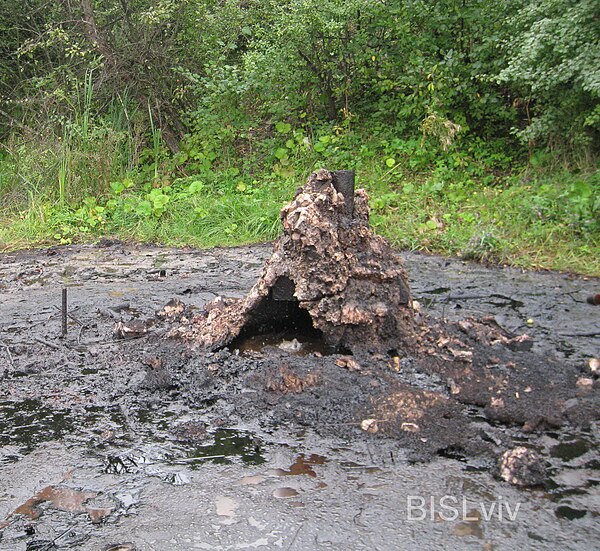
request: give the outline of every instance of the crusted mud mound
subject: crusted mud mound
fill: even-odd
[[[414,348],[416,337],[411,299],[406,275],[399,256],[384,239],[374,234],[369,227],[368,196],[363,189],[354,192],[353,186],[343,186],[337,183],[338,173],[321,170],[310,176],[306,185],[298,190],[295,199],[281,211],[283,234],[275,243],[273,254],[266,264],[262,276],[243,300],[225,300],[218,298],[206,307],[206,317],[196,317],[191,328],[182,328],[178,333],[209,349],[220,349],[239,336],[266,332],[274,327],[295,327],[306,326],[320,333],[327,344],[337,350],[384,352],[397,348],[406,349]]]
[[[493,317],[469,318],[452,323],[425,317],[413,303],[403,262],[386,241],[370,230],[367,193],[337,181],[338,173],[321,170],[311,175],[307,183],[281,212],[283,231],[264,267],[262,275],[243,299],[215,298],[200,314],[186,313],[183,303],[168,304],[162,317],[184,322],[168,333],[172,337],[179,337],[210,353],[227,347],[239,354],[249,340],[276,332],[289,334],[265,365],[262,352],[251,349],[244,355],[257,362],[247,374],[234,371],[256,390],[250,397],[236,401],[241,414],[263,406],[266,391],[268,409],[285,419],[340,435],[357,430],[395,437],[411,449],[412,457],[425,458],[437,453],[483,455],[496,453],[487,435],[469,415],[469,408],[479,408],[488,420],[521,427],[525,432],[561,427],[565,422],[587,427],[597,417],[598,391],[592,379],[548,357],[530,353],[534,342],[525,334],[516,336],[503,329]],[[310,358],[284,359],[303,348],[299,339],[308,337],[323,344]],[[209,378],[224,373],[209,359]],[[338,353],[337,361],[322,357],[322,353]]]

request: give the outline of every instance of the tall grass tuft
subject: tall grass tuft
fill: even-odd
[[[159,166],[161,147],[162,139],[161,132],[160,128],[156,128],[154,121],[151,108],[148,102],[148,109],[149,119],[151,130],[152,142],[153,150],[152,148],[154,171],[154,180],[157,180],[159,176]]]
[[[2,144],[0,163],[0,209],[11,212],[24,212],[33,207],[32,198],[36,201],[34,212],[39,212],[40,205],[47,204],[49,209],[75,208],[87,196],[101,198],[108,193],[112,181],[120,180],[139,164],[140,152],[144,146],[145,138],[143,118],[131,107],[132,103],[126,91],[101,110],[95,105],[93,73],[89,70],[80,84],[78,97],[73,103],[73,112],[70,118],[61,122],[50,121],[38,128],[25,128],[18,134],[14,134]],[[158,162],[154,170],[159,171]]]

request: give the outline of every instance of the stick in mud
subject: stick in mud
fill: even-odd
[[[34,335],[33,339],[38,342],[56,350],[60,350],[60,346],[45,340],[39,337],[35,336]]]
[[[67,312],[67,317],[69,318],[81,326],[86,326],[87,328],[87,325],[82,322],[70,312]],[[62,307],[59,308],[58,306],[54,305],[54,307],[62,313]],[[71,310],[73,311],[75,310],[79,307],[76,307]],[[46,321],[44,321],[37,324],[46,323]],[[35,326],[30,326],[33,327]]]
[[[67,310],[68,306],[67,301],[67,289],[66,287],[62,289],[62,335],[63,337],[67,335],[67,322],[68,314]]]

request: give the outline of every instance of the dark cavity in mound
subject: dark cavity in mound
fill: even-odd
[[[294,296],[295,287],[293,281],[284,276],[279,278],[269,292],[250,313],[248,319],[238,335],[228,346],[229,350],[244,353],[260,352],[267,347],[276,347],[294,354],[305,355],[313,353],[324,355],[329,355],[337,353],[350,353],[345,347],[329,345],[326,341],[322,331],[314,326],[313,321],[308,311],[300,307],[300,303]]]

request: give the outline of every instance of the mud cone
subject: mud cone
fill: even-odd
[[[328,345],[340,350],[381,352],[398,351],[410,348],[415,335],[415,324],[409,287],[401,258],[382,237],[375,235],[369,227],[368,194],[362,189],[353,192],[353,185],[348,185],[347,170],[343,174],[320,170],[310,176],[305,186],[299,189],[294,200],[280,211],[283,233],[275,243],[272,256],[265,264],[263,274],[244,299],[235,300],[219,298],[208,304],[203,315],[195,319],[191,326],[179,328],[176,333],[196,341],[199,345],[211,349],[223,348],[240,335],[260,334],[274,328],[286,327],[320,332]]]

